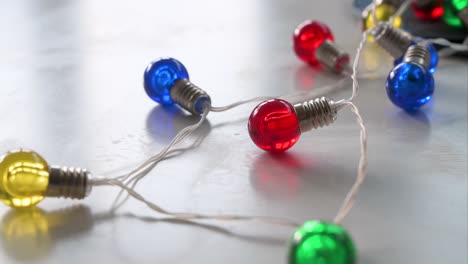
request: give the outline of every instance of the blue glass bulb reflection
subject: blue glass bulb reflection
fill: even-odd
[[[144,73],[144,87],[146,92],[151,99],[161,104],[166,105],[170,105],[174,104],[170,96],[170,91],[173,86],[177,80],[182,79],[190,79],[187,71],[183,64],[177,60],[172,58],[163,58],[149,64],[146,69]]]
[[[436,49],[434,45],[432,44],[431,44],[426,45],[426,46],[430,54],[429,72],[433,74],[437,70],[438,60],[438,54]],[[394,61],[394,65],[396,66],[403,62],[403,56]]]
[[[394,104],[407,111],[415,111],[431,99],[434,91],[434,80],[432,74],[425,69],[421,65],[411,62],[407,62],[398,65],[388,75],[386,83],[386,87],[387,95]]]

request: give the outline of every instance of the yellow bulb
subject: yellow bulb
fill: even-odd
[[[24,150],[19,150],[17,151],[9,152],[0,159],[0,200],[7,205],[14,207],[26,207],[34,205],[38,203],[43,199],[47,189],[49,181],[49,167],[46,161],[38,154],[32,151]]]
[[[377,21],[381,22],[383,21],[387,21],[396,13],[397,9],[393,6],[386,3],[382,3],[376,6],[376,15]],[[372,9],[369,8],[364,11],[363,16],[363,30],[366,30],[375,26],[374,20],[372,12]],[[393,20],[393,26],[397,28],[400,28],[402,24],[402,19],[400,15]],[[369,35],[368,40],[373,41],[373,37]]]

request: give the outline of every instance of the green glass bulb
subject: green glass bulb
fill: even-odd
[[[307,221],[294,232],[289,251],[289,264],[356,264],[356,254],[354,245],[352,240],[344,228],[336,224],[319,221]]]
[[[468,0],[452,0],[451,2],[456,11],[461,11],[467,7],[468,5]]]
[[[463,27],[464,25],[462,19],[460,19],[459,14],[464,9],[468,8],[468,0],[449,0],[443,2],[444,12],[443,18],[446,24],[447,24],[454,27]]]

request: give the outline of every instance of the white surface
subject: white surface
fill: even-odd
[[[192,81],[210,93],[214,105],[218,106],[254,96],[286,94],[315,88],[336,81],[336,76],[309,68],[296,59],[291,48],[291,34],[296,25],[309,17],[323,21],[331,27],[339,44],[353,55],[360,37],[360,22],[351,14],[351,3],[339,1],[205,1],[70,1],[44,0],[40,1],[4,1],[0,10],[1,53],[0,72],[0,150],[4,152],[11,148],[26,147],[38,151],[52,164],[84,167],[100,175],[113,176],[127,171],[167,144],[177,131],[196,119],[163,110],[147,97],[142,87],[142,73],[148,62],[162,56],[172,56],[182,61],[188,68]],[[444,59],[436,75],[435,100],[413,117],[394,107],[385,96],[383,77],[364,81],[357,101],[369,129],[369,175],[358,198],[356,206],[344,222],[358,247],[359,263],[467,263],[467,111],[468,67],[465,60]],[[213,113],[197,135],[206,136],[200,146],[172,159],[163,162],[137,186],[140,192],[168,209],[208,213],[235,213],[289,217],[301,222],[310,219],[332,219],[354,179],[358,158],[358,129],[349,111],[340,112],[337,122],[333,126],[302,135],[298,144],[283,157],[277,159],[261,151],[250,142],[245,122],[254,104],[226,113]],[[2,233],[0,263],[286,263],[287,242],[293,230],[256,223],[206,223],[227,229],[222,231],[207,227],[156,221],[156,215],[132,199],[114,217],[104,217],[118,190],[111,188],[95,188],[90,197],[82,201],[46,199],[39,205],[43,213],[34,212],[37,231],[22,224],[30,219],[18,217],[6,206],[0,207]],[[368,51],[364,55],[364,64],[371,68],[380,63],[387,72],[390,59]],[[331,98],[340,99],[350,95],[349,84],[343,91],[333,94]],[[68,208],[80,203],[86,207],[79,209]],[[147,218],[131,217],[128,212]]]

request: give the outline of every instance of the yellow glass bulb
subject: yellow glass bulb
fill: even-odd
[[[14,207],[25,207],[32,206],[38,203],[43,199],[47,189],[49,181],[49,167],[47,163],[40,155],[35,152],[21,149],[21,150],[10,152],[0,158],[0,200],[7,205]]]
[[[397,8],[389,4],[385,3],[382,3],[376,6],[376,17],[378,22],[387,21],[397,12]],[[371,28],[375,26],[374,20],[371,7],[369,8],[364,11],[363,16],[363,30],[366,30]],[[400,28],[402,24],[402,19],[400,15],[393,20],[393,26],[397,28]],[[369,35],[368,39],[373,42],[373,37]]]

